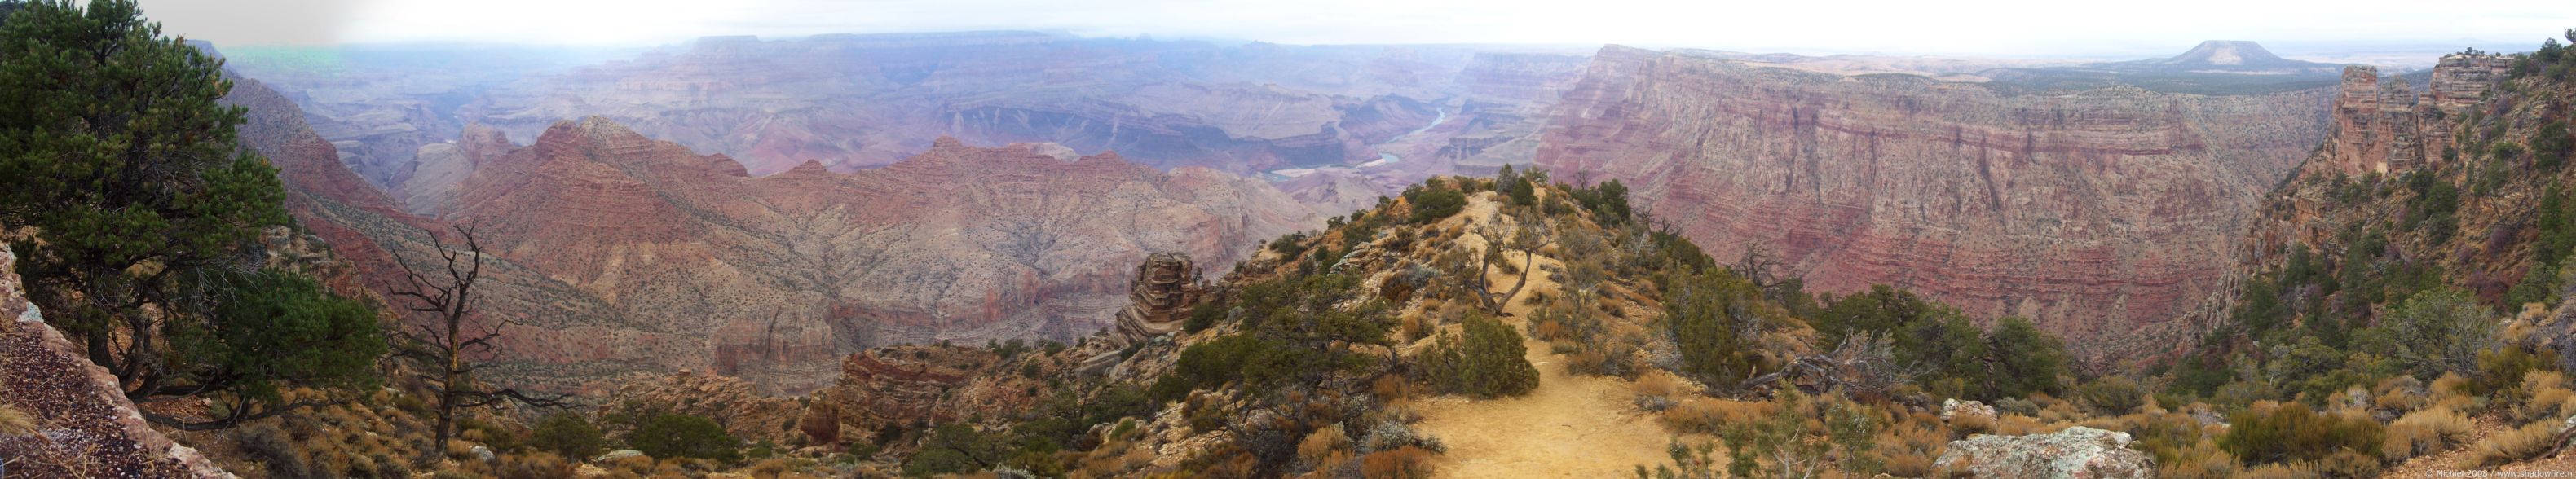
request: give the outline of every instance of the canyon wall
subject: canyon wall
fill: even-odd
[[[2031,316],[2089,359],[2145,346],[2177,333],[2172,318],[2217,293],[2258,199],[2298,164],[2324,136],[2330,88],[2257,95],[2214,96],[2168,93],[2126,86],[2019,93],[2005,85],[1939,81],[1916,75],[1844,75],[1755,66],[1692,52],[1660,52],[1613,46],[1598,52],[1583,78],[1554,109],[1535,161],[1571,181],[1625,181],[1658,222],[1681,231],[1723,261],[1762,247],[1804,276],[1812,291],[1847,292],[1882,283],[1909,288],[1985,317]]]
[[[700,370],[741,377],[767,392],[800,392],[827,385],[846,353],[886,344],[1024,338],[1066,339],[1107,327],[1125,300],[1133,266],[1152,252],[1178,252],[1205,259],[1199,266],[1219,271],[1264,240],[1321,223],[1313,212],[1265,183],[1197,167],[1163,172],[1107,154],[1079,158],[1066,148],[1038,143],[982,149],[943,139],[916,157],[868,172],[832,173],[814,161],[759,179],[734,160],[647,138],[603,118],[557,123],[523,147],[495,129],[472,129],[450,156],[469,167],[447,182],[453,211],[436,217],[412,215],[341,163],[334,147],[309,128],[296,104],[257,81],[239,78],[229,102],[250,109],[243,141],[280,167],[294,215],[366,278],[393,279],[396,260],[429,261],[437,248],[428,232],[473,226],[490,252],[483,321],[509,322],[507,347],[486,371],[507,382],[553,390],[578,390],[593,380],[631,373]]]
[[[2420,93],[2400,77],[2381,77],[2374,66],[2346,66],[2332,108],[2332,128],[2316,161],[2319,168],[2348,174],[2385,173],[2418,169],[2458,155],[2455,144],[2456,126],[2489,86],[2501,78],[2510,64],[2510,58],[2492,54],[2451,54],[2440,58],[2426,88]]]

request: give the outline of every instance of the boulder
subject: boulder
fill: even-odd
[[[1964,420],[1980,423],[1991,424],[1998,416],[1996,409],[1977,401],[1970,400],[1948,399],[1943,402],[1941,417],[1945,422],[1955,423]]]
[[[621,449],[602,454],[591,459],[591,462],[602,463],[610,462],[631,457],[645,456],[641,451],[629,449]]]
[[[1963,470],[1981,478],[2052,478],[2075,479],[2124,478],[2152,478],[2155,468],[2151,457],[2126,447],[2132,440],[2129,434],[2078,426],[2057,433],[2016,436],[1976,435],[1964,440],[1951,442],[1947,451],[1936,460],[1935,467],[1940,470]]]

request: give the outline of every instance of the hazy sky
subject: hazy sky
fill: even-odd
[[[1010,29],[1061,31],[1084,35],[1245,39],[1298,44],[1369,43],[1492,43],[1678,46],[1765,52],[1951,54],[2033,56],[2171,54],[2204,39],[2234,39],[2278,43],[2358,41],[2474,45],[2531,45],[2576,25],[2576,7],[2567,0],[2357,0],[2284,2],[2261,0],[2158,0],[2113,2],[2053,0],[1955,1],[1927,0],[1810,1],[1512,0],[322,0],[141,0],[148,15],[165,23],[168,32],[228,45],[317,44],[421,41],[606,46],[663,44],[712,35],[790,36],[825,33],[872,33]]]

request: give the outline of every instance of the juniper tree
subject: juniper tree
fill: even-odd
[[[224,427],[291,409],[296,405],[272,405],[278,384],[346,385],[365,383],[382,348],[373,312],[286,272],[258,272],[244,251],[266,228],[288,224],[278,172],[262,158],[240,147],[235,137],[245,111],[217,102],[231,90],[219,60],[160,32],[132,0],[42,1],[1,4],[7,19],[0,26],[0,226],[16,229],[0,233],[24,256],[19,264],[31,299],[45,309],[49,319],[82,346],[90,361],[109,370],[136,402],[187,396],[216,396],[234,406],[214,422],[187,422],[153,415],[154,422],[190,428]]]

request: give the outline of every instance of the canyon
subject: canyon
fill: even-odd
[[[2119,85],[2079,89],[2041,88],[1998,82],[1945,81],[1914,75],[1847,75],[1767,66],[1689,50],[1661,52],[1614,46],[1597,52],[1583,79],[1554,107],[1535,163],[1583,183],[1620,179],[1661,223],[1696,241],[1724,263],[1759,247],[1804,278],[1809,291],[1851,292],[1882,283],[1907,288],[1984,317],[2029,316],[2090,359],[2159,349],[2158,341],[2191,337],[2190,325],[2174,320],[2220,293],[2257,201],[2324,138],[2331,87],[2289,88],[2262,94],[2204,95]],[[2015,79],[2008,69],[1978,76]]]
[[[1318,215],[1262,182],[1198,167],[1160,171],[1107,154],[1080,157],[1055,144],[1025,144],[979,149],[948,138],[907,160],[866,172],[836,173],[813,161],[767,177],[752,177],[732,159],[649,139],[602,117],[556,123],[524,147],[489,129],[456,146],[458,159],[474,163],[473,172],[454,182],[455,209],[441,216],[412,215],[339,162],[332,145],[306,126],[294,103],[257,81],[242,80],[229,100],[250,110],[244,141],[280,166],[296,216],[379,288],[398,271],[397,261],[428,261],[436,246],[427,232],[472,227],[488,252],[485,321],[502,325],[510,343],[489,370],[514,382],[554,390],[583,390],[591,380],[636,372],[695,370],[740,377],[769,393],[796,393],[828,385],[846,353],[889,344],[1028,338],[1070,339],[1107,327],[1126,297],[1129,271],[1150,252],[1186,253],[1217,271],[1265,239],[1322,225]]]
[[[405,210],[437,214],[470,164],[456,153],[482,130],[531,139],[561,120],[600,116],[635,129],[639,134],[736,159],[752,175],[774,175],[811,161],[839,173],[888,166],[951,136],[967,144],[1056,143],[1082,154],[1116,151],[1123,159],[1166,170],[1190,165],[1282,181],[1284,187],[1312,184],[1341,190],[1291,191],[1317,205],[1349,210],[1348,196],[1368,199],[1463,163],[1471,173],[1528,161],[1546,104],[1579,74],[1584,56],[1534,48],[1464,46],[1290,46],[1264,43],[1221,46],[1204,42],[1090,38],[1029,32],[827,35],[781,39],[711,37],[599,63],[574,54],[501,56],[478,62],[458,52],[415,53],[419,59],[256,50],[236,54],[233,66],[306,103],[313,124],[343,152],[341,159],[369,181],[402,200]],[[1288,184],[1285,181],[1323,168],[1348,180]],[[460,64],[481,74],[455,73]]]
[[[1268,238],[1322,224],[1321,218],[1365,207],[1421,178],[1534,163],[1575,184],[1621,179],[1658,220],[1728,260],[1757,248],[1779,257],[1814,291],[1844,293],[1883,283],[1913,289],[1982,317],[2028,316],[2093,360],[2189,336],[2196,322],[2179,320],[2224,297],[2232,253],[2241,250],[2253,204],[2327,137],[2336,79],[2247,43],[2213,42],[2177,58],[2108,64],[1912,57],[1766,55],[1608,46],[1590,55],[1447,46],[1299,46],[1095,39],[1017,32],[706,39],[595,64],[516,62],[487,75],[400,75],[426,66],[378,60],[315,69],[272,54],[238,61],[266,80],[252,130],[295,138],[254,141],[285,169],[306,223],[363,269],[390,271],[396,256],[423,257],[434,247],[421,231],[473,224],[499,262],[492,311],[516,339],[500,374],[557,389],[582,389],[585,380],[639,372],[699,370],[743,378],[767,393],[821,388],[847,354],[882,345],[1029,338],[1069,339],[1113,325],[1136,265],[1150,253],[1184,253],[1213,274]],[[2264,74],[2191,73],[2235,64]]]

